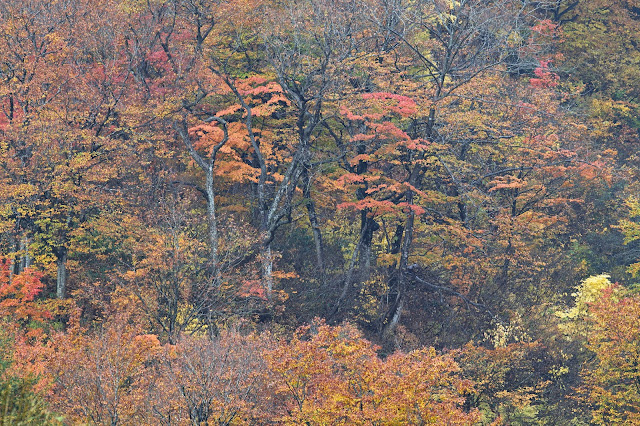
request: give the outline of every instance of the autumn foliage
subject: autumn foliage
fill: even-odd
[[[583,370],[584,383],[580,390],[584,399],[595,405],[593,412],[593,421],[597,424],[632,424],[640,421],[640,393],[637,386],[640,373],[637,368],[639,359],[638,344],[640,340],[640,325],[637,320],[640,309],[640,300],[637,294],[627,292],[618,285],[612,285],[602,290],[598,298],[589,304],[587,319],[588,328],[587,347],[594,355],[592,363]]]
[[[208,424],[324,424],[345,422],[351,424],[430,424],[434,423],[469,424],[478,418],[478,411],[463,411],[464,395],[473,390],[472,381],[461,379],[459,367],[451,357],[437,355],[433,349],[394,354],[383,360],[377,355],[375,346],[366,340],[352,326],[330,327],[321,322],[299,329],[291,341],[275,339],[271,334],[242,333],[236,330],[225,331],[215,338],[185,337],[175,344],[160,345],[155,336],[137,334],[131,327],[131,317],[119,316],[108,319],[93,333],[76,326],[51,338],[55,353],[47,358],[47,377],[52,383],[49,400],[51,407],[75,423],[111,424],[115,422],[154,424],[160,422]]]
[[[628,1],[417,0],[408,2],[323,0],[6,0],[0,2],[0,338],[1,423],[33,416],[43,422],[77,424],[532,424],[638,423],[637,314],[640,237],[637,168],[639,141],[638,7]]]

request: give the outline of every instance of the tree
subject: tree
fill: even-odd
[[[640,410],[640,395],[638,388],[640,354],[637,349],[640,330],[638,319],[640,299],[634,291],[630,291],[599,277],[591,277],[583,282],[576,297],[576,306],[569,312],[569,318],[573,318],[586,341],[586,346],[595,356],[587,363],[581,373],[584,382],[579,388],[581,399],[592,406],[593,421],[597,424],[627,424],[637,422]],[[580,325],[580,319],[585,322]]]
[[[58,299],[67,296],[67,261],[73,245],[74,233],[84,221],[100,212],[100,207],[110,200],[108,188],[122,176],[114,165],[122,152],[120,135],[115,128],[118,124],[118,110],[126,89],[122,84],[126,77],[126,70],[118,55],[121,35],[117,11],[105,4],[93,9],[84,1],[46,3],[33,0],[25,4],[5,3],[0,11],[4,17],[0,40],[0,47],[7,58],[1,75],[5,83],[0,96],[4,105],[2,131],[4,143],[1,151],[4,208],[2,214],[4,223],[13,229],[5,229],[10,251],[17,258],[14,268],[16,273],[33,262],[43,267],[54,261],[57,269],[56,292]],[[95,40],[89,41],[82,25],[101,27]]]
[[[640,204],[636,198],[632,197],[626,200],[627,207],[629,208],[629,218],[622,219],[619,224],[620,229],[624,235],[624,244],[627,245],[632,243],[640,238],[640,226],[634,219],[640,216]],[[640,262],[635,262],[628,266],[628,270],[632,275],[633,277],[637,277],[640,272]]]
[[[300,329],[289,344],[283,344],[266,355],[269,366],[273,373],[275,390],[281,410],[276,420],[285,424],[323,424],[341,422],[352,424],[394,424],[398,423],[425,424],[433,423],[468,424],[477,420],[477,412],[473,411],[466,413],[460,407],[462,394],[471,388],[471,382],[459,378],[457,364],[449,356],[438,356],[433,349],[424,349],[406,354],[396,353],[383,360],[376,355],[376,347],[366,340],[351,326],[330,327],[320,322]]]
[[[54,408],[76,422],[84,422],[89,421],[96,424],[141,423],[150,423],[151,410],[145,407],[147,389],[154,386],[153,381],[155,377],[150,368],[162,349],[156,336],[143,333],[133,301],[124,298],[114,302],[122,304],[94,333],[80,325],[80,311],[73,312],[67,333],[60,332],[52,337],[52,354],[46,359],[48,375],[54,384],[48,399]]]
[[[271,420],[273,408],[270,401],[272,391],[263,355],[270,343],[269,336],[251,333],[245,335],[237,330],[226,330],[215,337],[184,337],[173,347],[169,348],[165,363],[159,367],[162,377],[166,382],[163,388],[169,391],[170,395],[158,395],[167,405],[156,404],[155,410],[164,415],[163,421],[175,420],[180,422],[188,419],[191,424],[253,424]],[[170,406],[174,411],[168,410]]]
[[[12,260],[3,256],[0,260],[0,323],[2,327],[0,334],[0,407],[0,422],[8,424],[39,424],[56,425],[61,424],[61,419],[49,410],[43,395],[38,369],[33,369],[29,364],[31,353],[39,351],[46,337],[45,328],[52,312],[36,301],[44,286],[40,279],[42,275],[29,268],[14,276]]]

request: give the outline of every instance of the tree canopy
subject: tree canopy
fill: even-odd
[[[602,424],[638,422],[637,366],[640,205],[638,198],[638,8],[630,1],[415,0],[410,2],[379,0],[7,0],[0,3],[0,326],[0,419],[4,422],[119,424]]]

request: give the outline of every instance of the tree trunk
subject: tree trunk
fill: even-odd
[[[10,260],[11,263],[10,266],[9,282],[11,282],[14,275],[18,275],[20,272],[20,260],[18,255],[17,254],[13,256],[12,256]],[[19,246],[17,240],[14,240],[13,244],[14,248],[14,252],[17,253],[19,250]]]
[[[188,150],[191,156],[206,175],[205,190],[207,205],[207,216],[209,228],[209,241],[211,253],[211,272],[210,285],[213,286],[219,285],[219,256],[218,252],[219,246],[218,226],[216,214],[214,182],[214,169],[217,153],[224,145],[228,140],[228,123],[224,120],[218,117],[212,116],[205,121],[210,122],[215,122],[222,126],[224,136],[221,141],[214,146],[209,157],[205,159],[197,152],[192,143],[190,138],[186,120],[179,122],[174,122],[174,127]]]
[[[210,164],[206,172],[206,186],[205,190],[207,194],[207,207],[209,231],[209,239],[211,254],[211,279],[212,285],[217,285],[219,274],[218,240],[218,226],[216,213],[215,198],[213,171],[213,164]]]
[[[353,281],[353,275],[358,264],[361,279],[363,274],[367,273],[371,265],[371,247],[373,234],[381,226],[372,218],[368,217],[369,210],[366,209],[361,212],[361,228],[357,244],[352,254],[351,259],[345,277],[341,293],[336,301],[330,317],[335,316],[341,308],[341,304],[348,294]]]
[[[396,282],[397,294],[394,304],[387,317],[389,320],[384,326],[382,333],[383,338],[387,339],[392,336],[399,322],[404,304],[405,300],[405,295],[406,277],[408,266],[408,262],[412,244],[415,219],[415,214],[412,209],[408,214],[404,229],[404,235],[400,249],[400,261],[398,267],[398,272]],[[409,190],[406,194],[406,199],[409,206],[413,206],[414,196],[413,191]],[[410,181],[413,185],[419,178],[419,173],[415,169],[411,180]]]
[[[272,299],[273,284],[273,258],[271,249],[271,245],[269,242],[263,250],[262,257],[263,275],[264,285],[266,292],[267,299],[270,300]]]
[[[31,263],[31,258],[28,251],[29,241],[28,237],[22,237],[20,244],[20,272],[24,271],[26,268],[30,267]]]
[[[402,313],[404,302],[404,296],[399,293],[396,305],[393,311],[394,313],[389,321],[386,325],[383,330],[382,337],[386,340],[393,336],[393,333],[399,322]]]
[[[66,268],[67,254],[67,247],[60,247],[56,250],[57,262],[57,274],[56,291],[56,295],[58,299],[64,299],[66,296],[66,290],[67,272]]]
[[[313,235],[316,254],[316,262],[319,275],[323,281],[325,277],[324,268],[324,257],[322,235],[318,220],[314,202],[311,197],[310,191],[311,181],[306,167],[303,168],[303,183],[304,187],[303,196],[306,200],[306,206]]]

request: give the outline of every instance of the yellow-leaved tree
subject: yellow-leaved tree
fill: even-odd
[[[608,275],[603,274],[586,278],[577,288],[574,307],[558,314],[565,322],[561,325],[565,332],[573,338],[582,340],[586,349],[592,354],[581,371],[582,383],[577,389],[580,400],[591,408],[592,420],[594,424],[638,424],[640,417],[640,297],[637,292],[610,281]]]

